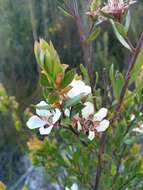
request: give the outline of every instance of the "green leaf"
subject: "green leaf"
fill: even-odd
[[[118,22],[114,22],[117,30],[121,36],[126,37],[127,37],[127,32],[123,25]]]
[[[86,40],[88,42],[90,42],[96,39],[100,33],[101,29],[101,27],[100,29],[99,27],[95,29],[89,36]]]
[[[85,98],[85,94],[83,93],[82,93],[78,95],[73,98],[66,101],[65,100],[64,107],[65,109],[76,105],[78,103],[83,99],[84,96]]]
[[[57,52],[54,47],[51,41],[48,49],[51,57],[52,63],[52,71],[51,76],[52,74],[54,81],[56,78],[57,74],[62,73],[64,76],[64,69],[61,63],[58,55]]]
[[[100,12],[102,16],[107,18],[110,19],[114,19],[114,17],[112,15],[102,11],[100,11]]]
[[[48,50],[45,50],[45,56],[44,67],[45,71],[51,75],[52,75],[53,69],[53,65],[52,58]]]
[[[81,103],[79,103],[74,106],[73,107],[71,113],[71,117],[75,116],[76,114],[81,112],[81,111],[85,106]]]
[[[131,73],[130,84],[135,81],[137,77],[140,72],[141,67],[143,64],[143,49],[142,47],[138,56],[133,69]]]
[[[134,139],[127,139],[123,142],[127,145],[131,145],[135,142]]]
[[[113,162],[111,165],[111,174],[112,176],[116,175],[116,166]]]
[[[40,53],[39,43],[36,41],[35,40],[34,47],[34,53],[38,64],[40,65],[40,61],[39,57]]]
[[[115,89],[115,95],[117,99],[120,95],[121,91],[121,90],[123,86],[124,82],[124,78],[122,74],[118,72],[116,76],[116,80],[115,78],[116,82]]]
[[[111,82],[113,88],[113,90],[115,86],[115,82],[114,71],[114,65],[112,64],[110,68],[110,73],[109,74]]]
[[[60,98],[59,94],[55,92],[51,92],[51,94],[50,92],[47,98],[48,102],[51,104],[57,103],[60,99]]]
[[[89,82],[89,75],[87,69],[82,65],[84,64],[80,64],[80,69],[85,79],[88,79]]]
[[[71,121],[70,118],[62,118],[60,124],[62,125],[60,126],[64,126],[67,127],[71,125]]]
[[[131,20],[131,14],[129,10],[128,10],[125,21],[125,27],[126,31],[128,31],[130,26]]]
[[[114,75],[114,65],[112,64],[110,69],[110,73],[109,74],[111,82],[113,89],[113,93],[116,99],[118,99],[119,96],[123,85],[124,83],[124,79],[123,75],[119,72],[116,72],[116,78]]]
[[[75,75],[75,71],[73,70],[71,70],[67,72],[66,73],[61,83],[60,88],[63,89],[69,85],[72,81],[73,80]]]
[[[58,7],[59,9],[65,17],[72,18],[74,17],[63,8],[59,6]]]
[[[123,32],[123,29],[121,32],[121,26],[118,25],[118,29],[117,30],[117,26],[116,28],[117,24],[115,24],[115,23],[111,18],[110,21],[111,23],[115,34],[120,43],[126,48],[132,52],[132,51],[129,45],[124,38],[124,37],[126,37],[121,35],[121,33],[124,33],[124,35],[125,35],[125,32]],[[118,31],[119,29],[120,27],[120,32]]]
[[[125,102],[124,100],[125,104],[130,104],[131,101],[133,101],[133,99],[136,95],[140,93],[143,88],[143,85],[142,80],[135,89],[130,93],[128,93],[128,94],[125,98]]]
[[[41,69],[48,75],[48,79],[50,79],[54,85],[56,78],[58,74],[62,74],[64,77],[65,70],[63,66],[60,61],[58,54],[53,45],[51,41],[48,45],[48,43],[42,39],[40,39],[40,43],[38,45],[38,41],[36,44],[35,42],[35,54],[39,64],[40,64]]]
[[[51,86],[51,82],[50,84],[48,77],[45,75],[47,74],[41,73],[40,82],[41,85],[45,87],[50,87]]]
[[[96,83],[98,83],[99,79],[99,75],[97,71],[95,74],[96,78]]]

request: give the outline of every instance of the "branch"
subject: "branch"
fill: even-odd
[[[107,132],[108,131],[104,132],[101,139],[101,143],[98,154],[98,163],[96,169],[96,175],[95,179],[94,190],[97,190],[99,185],[101,175],[102,169],[102,156],[104,152],[105,143],[106,141]]]

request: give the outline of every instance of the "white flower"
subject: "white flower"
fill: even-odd
[[[64,116],[70,117],[70,109],[65,109],[64,114],[66,115]]]
[[[133,114],[131,114],[130,120],[133,121],[135,119],[135,115]],[[139,114],[139,116],[142,116],[143,114],[141,111]]]
[[[48,105],[45,101],[41,101],[40,103],[36,105],[37,109],[36,107],[36,114],[38,115],[33,115],[27,122],[26,124],[28,128],[33,129],[39,128],[40,134],[42,135],[46,135],[50,134],[51,131],[54,125],[59,119],[61,115],[61,113],[59,109],[55,109],[54,111],[50,111],[46,109],[48,106]],[[46,125],[46,129],[45,127]]]
[[[77,123],[77,128],[78,132],[82,130],[82,127],[79,121]]]
[[[94,115],[94,119],[97,121],[102,121],[104,117],[105,118],[107,116],[107,112],[108,112],[107,108],[102,108]]]
[[[75,182],[71,187],[72,188],[65,187],[65,190],[78,190],[78,186]]]
[[[72,88],[67,94],[69,98],[73,98],[78,95],[82,93],[85,93],[83,94],[87,95],[91,93],[91,87],[87,85],[82,81],[80,80],[76,80],[74,79],[71,83],[70,85]]]
[[[93,131],[89,131],[88,139],[91,141],[95,138],[95,132]]]
[[[132,121],[135,119],[135,115],[133,113],[130,118],[131,122]]]
[[[104,119],[107,115],[108,110],[106,109],[108,108],[104,108],[104,107],[100,109],[97,113],[94,114],[94,107],[92,103],[91,102],[87,102],[84,104],[85,106],[82,110],[82,114],[83,118],[87,118],[86,119],[92,114],[93,114],[93,121],[97,122],[96,131],[99,132],[104,132],[109,126],[109,122],[110,124],[109,120],[105,119]],[[95,131],[91,130],[89,130],[89,134],[88,138],[89,140],[93,140],[95,136]]]
[[[96,128],[97,132],[104,132],[109,126],[109,122],[110,124],[109,120],[103,119],[105,120],[102,120]]]
[[[92,103],[91,102],[88,102],[84,103],[85,107],[83,108],[81,112],[82,112],[82,114],[83,118],[87,118],[92,114],[94,114],[94,107]]]
[[[136,132],[143,134],[143,123],[139,124],[139,127],[134,128],[133,131]]]
[[[94,120],[98,122],[99,122],[96,128],[96,131],[99,132],[103,132],[108,128],[110,123],[109,120],[105,119],[104,119],[107,115],[108,110],[106,109],[108,108],[103,108],[105,107],[101,108],[95,115],[94,113]]]

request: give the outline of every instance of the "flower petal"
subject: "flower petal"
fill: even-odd
[[[98,133],[99,132],[104,132],[109,126],[110,122],[109,121],[105,119],[106,120],[101,121],[96,129]]]
[[[54,125],[50,126],[47,128],[42,127],[40,128],[39,129],[41,135],[49,135],[50,134],[53,127],[53,126]]]
[[[71,98],[71,99],[80,94],[80,90],[75,89],[77,88],[72,88],[67,94],[68,97]]]
[[[65,109],[64,113],[66,115],[64,116],[70,117],[70,110],[69,109]]]
[[[143,134],[143,129],[141,129],[137,127],[138,128],[135,128],[131,131],[137,132]]]
[[[82,130],[82,127],[79,121],[77,123],[77,130],[80,131]]]
[[[30,118],[27,122],[26,124],[28,128],[33,129],[39,128],[44,126],[45,124],[46,126],[46,121],[44,121],[37,116],[35,115],[31,117]]]
[[[71,190],[78,190],[78,186],[75,182],[71,187]]]
[[[88,115],[94,114],[94,107],[92,103],[90,102],[86,102],[84,105],[86,106],[82,109],[81,113],[82,111],[82,114],[83,118],[87,118],[90,116]]]
[[[67,187],[65,187],[65,190],[71,190]]]
[[[75,79],[71,82],[70,86],[73,88],[66,94],[71,98],[75,98],[74,97],[82,93],[86,93],[84,94],[87,95],[91,93],[91,87],[87,85],[86,86],[84,82],[80,80],[75,80]]]
[[[54,112],[53,111],[53,115],[54,113],[52,123],[54,124],[59,120],[61,115],[61,111],[60,110],[56,108]]]
[[[51,112],[49,110],[45,109],[40,109],[36,108],[36,112],[39,116],[44,117],[51,115]],[[48,105],[45,101],[41,101],[41,102],[36,105],[36,106],[41,107],[48,106]]]
[[[133,114],[132,113],[130,120],[133,121],[135,119],[135,115]]]
[[[106,108],[102,108],[94,115],[94,119],[97,121],[102,121],[102,119],[104,119],[107,115],[108,109]]]
[[[93,131],[89,131],[88,139],[91,141],[95,138],[95,132]]]
[[[87,95],[91,93],[91,87],[87,85],[85,85],[83,92]]]
[[[143,131],[143,123],[140,123],[140,129],[142,129]]]

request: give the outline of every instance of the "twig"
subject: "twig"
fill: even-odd
[[[105,131],[102,136],[101,139],[101,143],[98,154],[98,163],[96,169],[96,174],[94,188],[92,189],[97,190],[100,182],[100,180],[102,169],[102,156],[104,152],[105,143],[106,141],[107,131]]]

